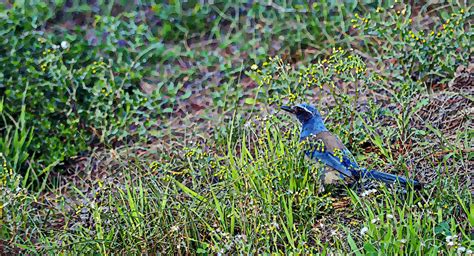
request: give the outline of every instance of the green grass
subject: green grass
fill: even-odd
[[[235,252],[263,253],[268,251],[303,253],[339,253],[351,251],[367,254],[410,254],[414,253],[436,255],[441,252],[453,253],[457,247],[447,245],[446,239],[448,235],[458,235],[455,246],[472,248],[469,231],[472,224],[472,199],[469,191],[462,189],[451,179],[435,181],[420,192],[399,193],[384,187],[379,188],[375,193],[363,196],[355,191],[328,187],[321,193],[320,183],[316,173],[317,167],[303,161],[299,144],[296,139],[297,128],[289,128],[287,137],[282,135],[283,124],[280,118],[273,117],[261,125],[267,129],[242,128],[232,125],[227,140],[228,154],[215,156],[213,151],[204,151],[197,147],[188,149],[180,170],[176,170],[177,163],[172,166],[156,164],[151,167],[142,164],[133,167],[139,159],[119,161],[118,171],[124,175],[119,186],[108,179],[94,181],[88,191],[75,190],[68,195],[58,195],[57,212],[60,216],[47,216],[72,222],[56,229],[41,227],[38,223],[30,228],[38,232],[40,248],[30,246],[18,236],[16,243],[30,253],[48,252],[89,253],[98,252],[106,255],[111,252],[133,254],[144,252],[154,253]],[[77,198],[71,205],[64,198]],[[369,228],[366,234],[359,233],[364,227]],[[41,225],[53,225],[47,221]],[[237,142],[231,142],[234,135]]]
[[[310,4],[284,1],[203,5],[193,2],[156,3],[145,1],[137,7],[121,1],[102,1],[89,5],[82,1],[18,2],[0,5],[0,32],[7,40],[0,41],[0,51],[9,53],[0,57],[0,161],[0,253],[77,255],[82,254],[251,254],[464,255],[473,249],[474,208],[472,182],[472,89],[459,81],[461,68],[469,62],[472,37],[470,27],[471,7],[455,3],[406,5],[398,2],[370,3],[327,1]],[[337,135],[352,152],[361,166],[416,178],[427,184],[422,191],[404,191],[379,185],[372,190],[321,184],[319,176],[322,165],[304,158],[297,122],[279,110],[280,104],[310,102],[320,109],[330,130]]]

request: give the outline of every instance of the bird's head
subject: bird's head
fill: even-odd
[[[322,119],[320,114],[317,108],[311,105],[304,103],[293,106],[282,106],[281,109],[282,109],[296,116],[296,117],[303,125],[309,121],[310,120],[317,120],[322,122]]]

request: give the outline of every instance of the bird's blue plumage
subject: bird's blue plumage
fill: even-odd
[[[399,182],[404,185],[410,183],[415,186],[421,185],[418,181],[406,179],[406,178],[373,170],[367,170],[364,168],[360,168],[351,153],[336,136],[329,132],[325,126],[321,115],[315,107],[307,104],[302,104],[292,107],[282,106],[283,109],[295,115],[302,125],[300,136],[300,140],[305,142],[305,154],[312,159],[319,161],[337,171],[341,180],[351,180],[355,181],[364,178],[369,178],[378,180],[389,183]]]

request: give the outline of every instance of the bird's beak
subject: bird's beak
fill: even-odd
[[[290,113],[294,114],[294,108],[290,106],[284,106],[286,105],[282,106],[281,105],[281,109]]]

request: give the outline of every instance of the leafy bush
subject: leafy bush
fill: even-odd
[[[28,150],[39,165],[44,167],[82,153],[92,144],[123,141],[132,136],[144,135],[152,123],[149,119],[169,111],[180,88],[171,84],[166,87],[163,83],[156,85],[154,91],[147,94],[141,91],[139,86],[142,79],[152,70],[145,65],[150,59],[155,61],[160,58],[165,48],[152,34],[146,25],[135,23],[136,13],[126,13],[122,19],[115,17],[96,17],[94,29],[90,31],[82,30],[71,31],[52,26],[50,31],[41,31],[41,24],[47,24],[54,16],[54,7],[39,1],[28,4],[18,4],[7,10],[2,10],[0,16],[0,33],[3,37],[0,41],[0,51],[8,53],[0,57],[2,72],[0,76],[0,91],[3,96],[5,110],[16,120],[22,110],[20,102],[24,102],[26,106],[25,118],[27,127],[33,129],[34,137]],[[10,124],[10,119],[4,119],[6,127]],[[1,130],[3,136],[8,131]]]

